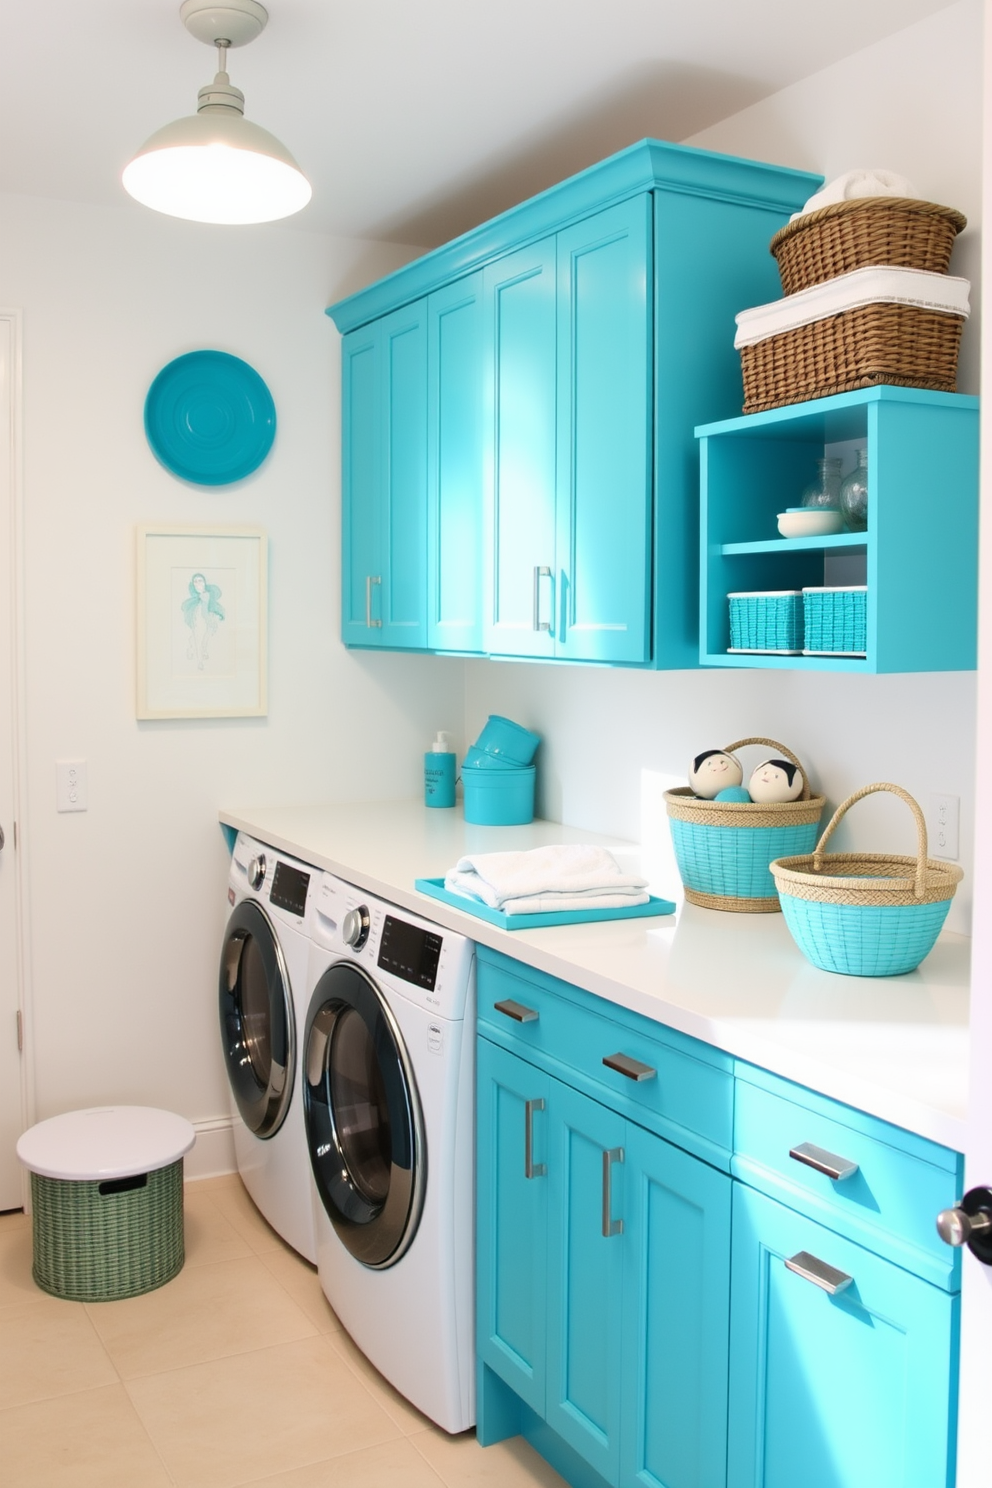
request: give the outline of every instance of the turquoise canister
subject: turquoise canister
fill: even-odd
[[[456,756],[450,747],[450,737],[446,732],[439,731],[430,751],[424,755],[425,803],[427,807],[455,807]]]

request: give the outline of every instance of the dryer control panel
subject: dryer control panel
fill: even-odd
[[[314,947],[363,964],[376,979],[388,982],[403,995],[449,1020],[464,1018],[474,959],[474,944],[461,935],[423,919],[325,873],[314,897],[310,931]],[[368,926],[367,934],[352,946],[349,931],[359,919]]]

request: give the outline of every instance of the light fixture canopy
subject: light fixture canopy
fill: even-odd
[[[255,0],[227,0],[220,5],[201,0],[184,0],[179,13],[188,30],[200,40],[219,49],[219,69],[212,83],[199,90],[197,114],[179,119],[152,134],[125,169],[121,180],[131,196],[152,209],[189,220],[217,224],[240,225],[278,220],[301,210],[311,198],[311,187],[291,154],[271,133],[244,118],[244,95],[231,83],[226,68],[227,49],[247,44],[260,34],[268,19],[267,10]]]

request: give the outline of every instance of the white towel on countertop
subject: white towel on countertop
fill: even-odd
[[[602,908],[645,903],[649,898],[646,879],[622,872],[613,855],[601,847],[577,844],[549,846],[528,851],[465,855],[445,876],[445,889],[510,913],[537,913],[563,909]]]
[[[827,183],[807,201],[802,209],[790,217],[792,221],[823,207],[843,201],[868,197],[891,196],[918,198],[919,193],[907,178],[895,172],[881,169],[856,169],[845,173]]]

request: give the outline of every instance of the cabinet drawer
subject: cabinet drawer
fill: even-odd
[[[739,1069],[736,1097],[733,1174],[939,1286],[953,1290],[959,1286],[959,1254],[941,1242],[934,1227],[937,1213],[957,1201],[961,1179],[957,1155],[904,1131],[754,1070],[763,1083],[753,1084]]]
[[[732,1137],[733,1077],[728,1058],[691,1039],[668,1030],[628,1011],[616,1008],[589,994],[500,957],[498,962],[480,948],[478,970],[478,1025],[490,1036],[622,1114],[720,1168],[729,1171]]]

